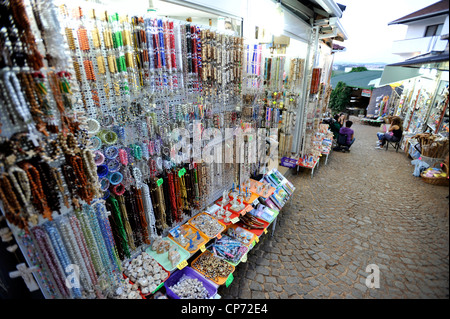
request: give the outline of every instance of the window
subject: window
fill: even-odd
[[[441,32],[443,27],[443,24],[436,24],[438,25],[433,25],[427,26],[424,37],[428,37],[433,36],[440,35]]]

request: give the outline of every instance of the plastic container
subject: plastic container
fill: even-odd
[[[200,213],[188,220],[189,225],[200,231],[201,233],[202,234],[210,240],[211,239],[217,237],[217,235],[223,232],[226,228],[227,227],[216,218],[207,213],[203,212],[201,213]],[[220,230],[213,236],[210,236],[210,235],[203,232],[201,225],[196,225],[194,222],[194,221],[201,216],[207,216],[207,218],[210,218],[213,222],[217,222],[220,226]]]
[[[171,272],[175,270],[177,266],[178,265],[172,266],[172,264],[168,258],[168,252],[165,252],[161,254],[159,254],[151,249],[151,245],[145,250],[147,254],[148,254],[153,258],[166,270]],[[171,249],[173,245],[176,245],[177,249],[180,254],[180,258],[179,262],[180,262],[189,258],[190,257],[190,253],[179,245],[176,244],[172,239],[168,238],[163,238],[162,240],[168,241],[170,243],[170,247]]]
[[[210,212],[208,211],[207,213],[215,218],[221,223],[226,226],[228,226],[232,224],[231,220],[236,217],[238,217],[241,215],[238,213],[236,213],[230,210],[229,209],[230,206],[231,208],[231,204],[227,204],[222,208],[226,209],[228,208],[228,211],[231,213],[229,217],[230,219],[229,223],[228,221],[227,223],[224,218],[220,218],[214,214],[216,213],[214,212]],[[218,208],[213,210],[216,211],[220,210],[220,205],[219,205],[216,203],[222,201],[221,200],[221,198],[216,202],[215,206],[219,207]]]
[[[257,193],[254,193],[249,190],[250,191],[248,191],[251,195],[248,201],[245,200],[245,196],[243,202],[243,203],[247,205],[251,205],[256,199],[260,197]],[[230,199],[232,200],[234,198],[230,193]],[[231,203],[230,206],[231,208]]]
[[[223,235],[221,239],[217,241],[209,248],[209,251],[220,258],[221,258],[230,264],[235,267],[239,264],[244,256],[248,253],[249,249],[249,247],[239,240],[230,236],[226,235]],[[219,254],[220,254],[218,250],[214,251],[216,248],[217,250],[216,244],[218,244],[225,241],[230,241],[234,244],[238,244],[240,252],[237,256],[240,259],[234,260],[227,255],[220,257]]]
[[[205,254],[209,254],[211,255],[213,254],[209,251],[207,250],[201,254],[196,258],[195,258],[191,264],[191,267],[198,272],[203,275],[210,280],[218,285],[222,285],[225,284],[225,283],[228,278],[229,274],[225,277],[218,277],[216,281],[212,278],[211,278],[206,274],[197,268],[195,266],[196,261],[202,256]],[[218,262],[221,262],[226,263],[230,267],[233,269],[229,272],[232,273],[233,273],[235,269],[235,267],[223,260],[216,257],[214,258],[217,258]]]
[[[140,288],[138,288],[138,292],[139,292],[141,296],[145,297],[155,293],[156,292],[163,286],[165,281],[170,277],[170,272],[166,270],[160,265],[167,274],[167,277],[163,280],[161,282],[154,291],[151,292],[147,294],[143,294]],[[127,279],[130,283],[134,285],[135,283],[128,278],[124,273],[123,276],[123,277]]]
[[[265,185],[264,184],[258,181],[251,179],[250,178],[251,183],[251,187],[250,187],[249,191],[256,194],[261,197],[266,198],[270,196],[275,190],[275,188],[274,187],[270,187],[268,191],[264,195],[264,189],[260,190],[262,191],[260,192],[257,191],[257,186],[261,185]]]
[[[278,216],[279,212],[279,211],[271,209],[270,207],[264,206],[263,204],[259,204],[257,208],[249,212],[249,214],[257,218],[267,222],[272,223],[274,219]]]
[[[269,225],[269,223],[265,221],[255,217],[256,219],[262,223],[263,223],[263,226],[261,226],[265,228],[261,229],[253,229],[245,228],[244,226],[245,224],[241,221],[239,221],[236,225],[240,226],[240,227],[244,228],[250,232],[251,232],[257,236],[261,236],[264,231]]]
[[[189,224],[186,223],[171,230],[169,233],[168,237],[172,240],[177,244],[186,250],[191,254],[195,253],[196,252],[204,245],[209,241],[209,238],[204,234],[200,231],[193,227]],[[186,233],[185,237],[187,237],[188,239],[188,243],[184,246],[176,240],[173,234],[173,233],[178,230],[182,230],[181,231]],[[196,234],[198,232],[199,234],[201,239],[198,243],[194,243],[194,247],[193,249],[189,249],[190,243],[189,245],[189,237],[193,238]]]
[[[240,241],[245,245],[249,247],[255,241],[256,235],[248,230],[244,228],[237,225],[231,225],[227,231],[227,235],[232,238],[234,238]]]
[[[282,157],[281,160],[281,164],[279,165],[290,168],[295,168],[297,165],[298,161],[299,160],[286,157]]]
[[[187,266],[173,273],[170,277],[164,284],[166,291],[167,296],[172,299],[181,299],[176,293],[172,291],[171,287],[177,283],[178,283],[181,278],[185,275],[189,278],[197,279],[202,282],[203,286],[208,292],[210,298],[214,296],[217,292],[217,288],[206,279],[200,274],[189,266]]]

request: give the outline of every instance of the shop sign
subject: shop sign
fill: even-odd
[[[361,96],[366,97],[371,97],[371,90],[363,89],[361,95]]]

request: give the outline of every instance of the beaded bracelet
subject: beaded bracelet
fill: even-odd
[[[102,142],[108,145],[111,145],[116,143],[118,139],[118,137],[116,133],[112,131],[108,130],[103,130],[98,133],[98,137],[102,140]]]
[[[149,159],[150,156],[149,153],[148,143],[142,142],[141,145],[142,155],[145,159]]]
[[[121,167],[121,163],[116,159],[111,159],[113,160],[108,161],[107,165],[108,167],[108,171],[111,172],[115,172],[119,171],[120,167]]]
[[[141,182],[142,184],[142,174],[141,170],[137,167],[134,167],[133,170],[133,176],[135,180],[136,184],[138,187],[139,189],[140,187]]]
[[[105,200],[110,197],[110,191],[108,190],[106,190],[103,195],[102,200]]]
[[[133,156],[137,159],[139,160],[142,159],[142,149],[139,145],[135,144],[134,144],[132,145],[131,146],[131,147],[133,151]]]
[[[107,159],[112,159],[116,158],[119,153],[119,151],[117,147],[115,146],[110,146],[106,148],[105,152],[104,152]]]
[[[108,178],[110,182],[112,185],[116,185],[122,182],[123,179],[123,175],[119,172],[114,172],[110,174],[109,174]]]
[[[100,179],[101,179],[107,176],[108,174],[108,166],[104,164],[97,166],[97,174],[99,178]]]
[[[109,145],[115,144],[117,142],[118,138],[117,134],[116,133],[112,131],[108,131],[104,136],[103,134],[104,140],[104,142]]]
[[[118,126],[114,128],[114,131],[118,136],[121,140],[125,140],[126,136],[124,127]]]
[[[126,166],[128,163],[128,159],[127,152],[123,149],[119,149],[119,159],[122,165]]]
[[[100,124],[97,120],[90,118],[86,120],[87,124],[87,128],[88,132],[90,135],[94,135],[98,133],[100,129]]]
[[[150,141],[149,144],[149,152],[151,156],[153,156],[155,152],[155,145],[154,141]]]
[[[125,190],[125,188],[123,184],[121,183],[118,184],[113,187],[113,193],[119,196],[124,194]]]
[[[94,161],[97,166],[99,166],[103,164],[105,160],[105,157],[101,151],[97,150],[95,151],[94,152]]]
[[[100,179],[100,187],[102,191],[106,191],[109,187],[110,186],[110,182],[109,179],[104,177],[105,178]]]
[[[104,115],[102,119],[101,125],[104,127],[109,127],[113,125],[114,123],[114,117],[110,115]]]
[[[102,144],[102,142],[100,138],[96,136],[94,136],[90,138],[90,140],[92,144],[92,149],[95,150],[99,150],[101,148]]]

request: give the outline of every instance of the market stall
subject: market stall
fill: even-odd
[[[277,216],[296,189],[276,168],[270,169],[265,155],[266,145],[277,139],[278,128],[289,142],[295,124],[291,119],[299,108],[304,66],[299,58],[290,59],[286,65],[290,73],[285,79],[283,69],[286,53],[264,54],[262,44],[244,40],[239,17],[233,16],[224,20],[217,14],[210,19],[160,16],[155,8],[108,6],[93,2],[48,0],[26,1],[20,0],[2,4],[2,22],[1,60],[0,207],[13,236],[26,260],[33,279],[46,299],[87,298],[149,299],[159,296],[173,298],[219,298],[216,287],[231,284],[235,267],[245,260],[248,252],[271,227],[275,230]],[[294,144],[283,142],[282,151],[288,153]],[[195,295],[185,295],[193,286],[199,292]]]

